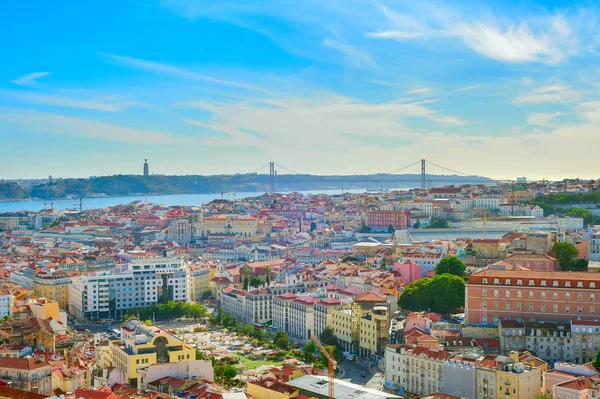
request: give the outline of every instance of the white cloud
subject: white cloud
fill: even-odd
[[[63,135],[80,138],[89,138],[134,144],[142,144],[161,145],[177,143],[184,143],[191,140],[178,137],[170,133],[147,130],[105,123],[87,119],[71,117],[55,114],[21,110],[5,110],[0,110],[0,120],[5,128],[10,129],[24,130],[32,132],[59,135]]]
[[[527,119],[527,123],[531,125],[551,128],[553,127],[557,127],[555,120],[558,117],[565,115],[566,114],[562,112],[548,113],[539,113],[535,112],[528,115]]]
[[[327,47],[335,50],[339,52],[347,58],[348,62],[357,68],[361,68],[373,66],[373,61],[370,55],[366,52],[362,51],[356,47],[350,45],[344,40],[338,37],[328,37],[323,40],[323,44]]]
[[[600,122],[600,101],[588,101],[590,102],[585,102],[578,104],[575,108],[577,115],[582,119],[588,122],[592,123],[596,123]]]
[[[11,90],[0,90],[0,97],[5,97],[23,103],[36,104],[85,109],[107,112],[121,112],[132,106],[145,105],[145,103],[132,101],[123,101],[119,96],[115,97],[109,96],[86,99],[81,99],[72,97],[50,94]]]
[[[475,85],[468,86],[460,88],[458,88],[451,91],[453,92],[457,92],[468,91],[481,88],[485,86],[485,84],[477,84]]]
[[[513,104],[529,104],[552,103],[569,103],[578,101],[581,97],[582,93],[573,89],[569,86],[562,85],[556,84],[558,85],[551,85],[540,87],[526,94],[521,95],[513,99]]]
[[[541,14],[537,11],[525,12],[516,9],[518,17],[499,16],[497,8],[495,13],[489,10],[481,10],[481,5],[462,10],[425,1],[417,4],[410,3],[397,5],[408,9],[403,13],[381,6],[382,13],[388,20],[387,28],[366,33],[368,37],[401,41],[450,40],[458,41],[474,51],[486,57],[507,63],[538,62],[548,64],[556,64],[577,53],[584,47],[581,43],[595,23],[592,13],[580,12],[560,12]]]
[[[27,74],[20,77],[11,81],[13,83],[17,85],[24,86],[33,86],[37,83],[36,80],[43,77],[50,75],[50,72],[35,72],[33,73]]]
[[[188,80],[203,81],[211,83],[259,92],[268,93],[270,92],[261,87],[233,81],[216,78],[205,74],[172,65],[151,61],[125,56],[107,53],[99,53],[121,65],[135,69],[142,70],[158,74],[176,77]]]
[[[427,87],[415,87],[417,88],[410,89],[405,91],[406,94],[412,94],[427,95],[431,93],[432,91],[432,89]]]

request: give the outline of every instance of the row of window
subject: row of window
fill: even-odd
[[[493,284],[500,285],[501,283],[501,278],[494,278]],[[504,280],[504,285],[511,285],[512,279],[508,278]],[[535,281],[531,279],[527,281],[529,286],[536,286]],[[552,282],[552,286],[556,287],[560,287],[559,281],[555,280]],[[571,281],[564,281],[564,287],[572,287]],[[578,281],[575,287],[582,288],[584,287],[583,282]],[[547,280],[540,280],[540,286],[547,286]],[[594,281],[589,281],[589,288],[596,288]],[[516,285],[523,285],[523,279],[517,279]],[[482,281],[483,284],[488,284],[488,278],[483,278]]]
[[[556,292],[552,293],[552,300],[559,300],[559,293]],[[533,291],[529,291],[528,296],[531,300],[535,298],[535,294]],[[506,289],[504,297],[509,298],[511,297],[511,291]],[[571,300],[571,293],[565,293],[564,300]],[[589,301],[594,302],[595,300],[595,295],[590,293],[589,297]],[[523,298],[522,291],[516,291],[517,298]],[[547,299],[546,292],[541,292],[540,297],[542,299]],[[583,300],[583,294],[578,292],[577,297],[579,301]],[[494,297],[499,297],[499,291],[494,289],[493,294]],[[488,293],[486,289],[482,289],[482,296],[486,297]]]

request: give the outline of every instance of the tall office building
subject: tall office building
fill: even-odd
[[[143,174],[145,177],[149,176],[149,166],[146,158],[145,161],[143,170]]]

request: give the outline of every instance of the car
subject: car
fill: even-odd
[[[364,370],[361,374],[362,377],[366,377],[366,373]]]

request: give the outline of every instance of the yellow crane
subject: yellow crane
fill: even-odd
[[[333,358],[333,351],[331,347],[328,351],[319,340],[313,333],[310,338],[316,343],[320,350],[323,355],[327,358],[328,362],[328,377],[329,383],[328,387],[329,391],[328,395],[329,399],[334,399],[334,384],[335,370],[337,365],[337,361]]]

